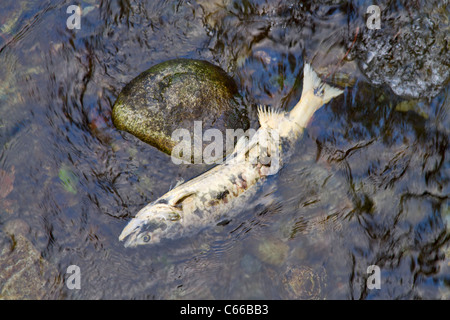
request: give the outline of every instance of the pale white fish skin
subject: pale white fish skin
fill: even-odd
[[[163,239],[177,239],[190,234],[194,234],[206,226],[211,226],[230,218],[227,214],[235,208],[245,205],[247,199],[257,191],[256,185],[263,182],[268,175],[276,173],[279,168],[274,171],[274,163],[281,167],[284,155],[280,139],[287,144],[292,144],[301,134],[315,112],[334,97],[340,95],[343,91],[322,82],[309,64],[305,64],[302,97],[290,113],[283,113],[261,107],[258,110],[260,128],[249,141],[242,139],[238,142],[232,154],[221,164],[200,175],[193,179],[179,185],[140,210],[124,229],[119,237],[120,241],[126,240],[125,247],[134,247],[139,245],[159,243]],[[267,159],[271,160],[268,164]]]

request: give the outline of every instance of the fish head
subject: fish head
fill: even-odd
[[[160,240],[170,234],[172,229],[176,229],[180,226],[182,210],[172,205],[162,203],[154,204],[152,203],[141,209],[133,219],[127,225],[119,236],[119,240],[122,241],[126,239],[125,243],[125,247],[134,247],[141,245],[155,244],[160,242]]]

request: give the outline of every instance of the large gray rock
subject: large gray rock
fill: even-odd
[[[202,121],[203,131],[210,128],[216,128],[220,130],[225,138],[225,128],[246,130],[250,125],[244,109],[237,102],[238,92],[234,81],[220,68],[206,61],[183,59],[175,59],[155,65],[141,74],[124,87],[113,107],[112,115],[114,124],[118,129],[126,131],[166,153],[170,154],[177,141],[172,141],[171,136],[174,130],[182,128],[187,129],[192,135],[194,127],[194,121]]]
[[[361,40],[357,42],[356,49],[360,62],[361,71],[376,85],[387,84],[398,96],[418,98],[434,97],[447,85],[450,78],[449,36],[450,32],[448,12],[446,1],[434,0],[413,3],[409,1],[404,0],[381,7],[381,28],[371,30],[367,28],[362,28]]]

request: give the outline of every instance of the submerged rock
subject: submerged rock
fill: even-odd
[[[288,266],[283,276],[282,281],[287,294],[286,298],[293,299],[319,300],[324,298],[325,294],[324,290],[326,287],[326,273],[325,269],[321,268],[318,271],[306,266]]]
[[[450,32],[448,21],[448,11],[446,1],[414,2],[406,1],[394,2],[387,7],[381,7],[381,28],[371,30],[367,28],[362,28],[363,34],[362,39],[356,46],[359,53],[361,69],[374,84],[387,84],[398,96],[413,97],[433,97],[447,84],[450,76],[449,36]]]
[[[192,135],[194,131],[194,121],[202,121],[202,130],[213,128],[220,129],[224,138],[226,129],[241,129],[246,130],[250,125],[244,111],[237,102],[238,93],[236,85],[232,79],[221,69],[206,61],[183,59],[176,59],[161,63],[152,67],[141,74],[124,87],[113,107],[112,117],[115,125],[118,129],[126,131],[164,152],[170,154],[178,141],[173,141],[171,137],[173,132],[177,129],[187,129]]]
[[[29,231],[29,226],[22,220],[16,219],[8,222],[4,227],[4,232],[0,231],[0,299],[10,299],[14,300],[31,299],[52,299],[59,294],[58,291],[61,285],[57,269],[42,257],[40,253],[25,236]]]
[[[277,238],[270,238],[260,239],[254,243],[251,244],[251,249],[253,254],[261,261],[270,265],[275,266],[279,266],[283,264],[286,260],[289,254],[289,247],[286,243],[281,240]]]

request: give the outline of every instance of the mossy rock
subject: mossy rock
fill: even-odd
[[[179,141],[173,141],[171,137],[173,132],[177,129],[187,129],[193,137],[194,121],[202,121],[202,130],[213,128],[220,130],[225,138],[226,129],[248,129],[249,123],[244,108],[239,105],[237,87],[233,80],[220,68],[206,61],[186,59],[175,59],[158,64],[145,71],[124,87],[113,107],[112,115],[115,126],[120,130],[126,131],[164,152],[170,155],[173,148]]]

